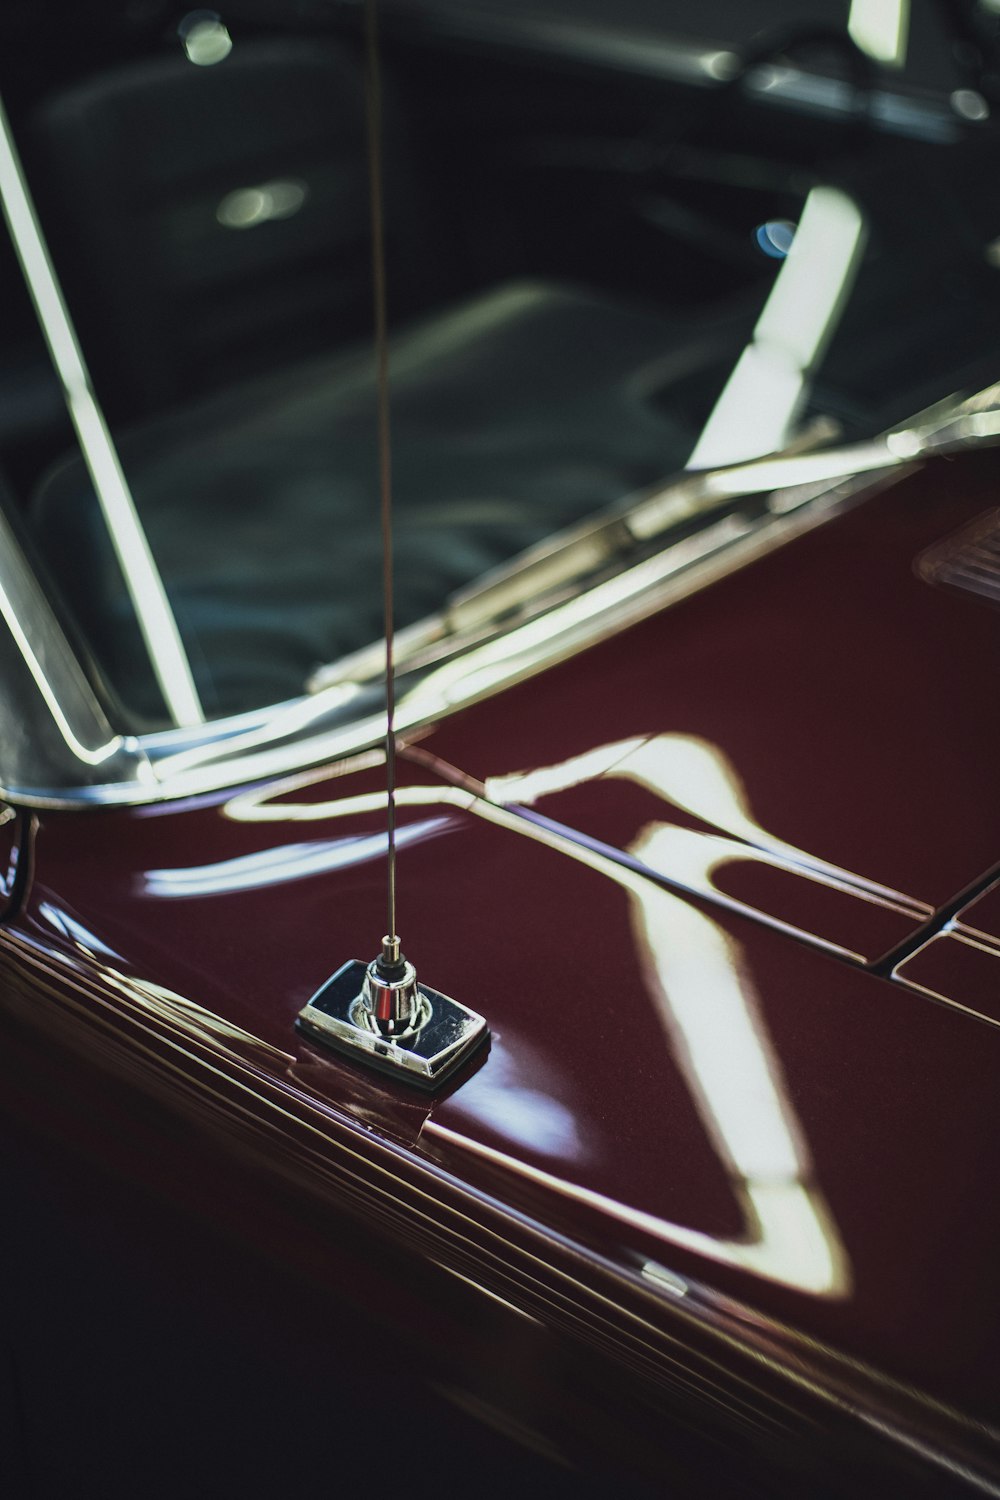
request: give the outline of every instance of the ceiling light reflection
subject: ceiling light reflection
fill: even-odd
[[[903,66],[906,56],[909,27],[909,0],[852,0],[848,21],[848,33],[859,49],[883,65],[899,68]]]
[[[185,16],[178,25],[178,33],[189,61],[196,66],[204,67],[218,64],[232,52],[233,43],[229,32],[217,12],[206,10],[196,10]]]
[[[835,328],[858,267],[865,240],[864,220],[858,205],[846,194],[832,187],[816,187],[809,193],[793,240],[756,325],[752,339],[741,354],[698,439],[687,465],[689,469],[715,468],[776,452],[788,445],[807,393],[809,380]]]
[[[216,211],[217,221],[224,227],[236,230],[248,229],[272,220],[280,220],[292,217],[304,204],[308,195],[307,184],[291,179],[279,179],[259,186],[237,189],[227,194],[221,201]]]
[[[793,243],[797,227],[791,220],[769,220],[759,226],[754,232],[755,241],[764,254],[771,258],[784,260],[787,256]]]
[[[557,1159],[585,1160],[588,1154],[579,1130],[576,1116],[549,1093],[529,1086],[531,1048],[523,1038],[511,1039],[508,1031],[506,1044],[494,1035],[491,1042],[489,1067],[477,1075],[476,1088],[468,1094],[469,1112],[504,1139]]]

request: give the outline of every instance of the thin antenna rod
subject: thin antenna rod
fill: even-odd
[[[386,761],[388,860],[387,921],[387,945],[394,945],[398,956],[398,939],[396,933],[396,885],[395,788],[396,778],[393,577],[392,492],[385,259],[382,191],[381,92],[376,20],[376,0],[365,0],[366,102],[373,269],[381,526],[383,569],[383,600],[386,658]]]

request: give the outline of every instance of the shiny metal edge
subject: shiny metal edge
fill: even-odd
[[[430,1092],[439,1088],[489,1039],[485,1019],[453,999],[421,983],[418,988],[423,1017],[412,1031],[395,1040],[361,1023],[358,1010],[368,1010],[361,999],[368,966],[359,960],[350,960],[331,976],[298,1014],[296,1026],[306,1037],[356,1061]]]
[[[396,731],[402,738],[549,667],[683,599],[819,525],[912,472],[914,463],[899,462],[888,467],[816,486],[805,485],[798,495],[776,490],[773,505],[755,518],[730,513],[690,536],[525,620],[468,642],[453,636],[447,656],[416,667],[402,658],[397,667]],[[235,731],[232,721],[217,721],[207,742],[200,742],[188,731],[170,731],[129,741],[131,760],[102,781],[81,776],[69,783],[11,779],[8,772],[0,783],[0,795],[17,805],[54,808],[141,805],[196,796],[372,750],[385,740],[385,717],[378,684],[339,681],[313,695],[278,705],[264,715],[244,715]],[[426,622],[428,628],[438,621],[445,636],[444,616]]]
[[[8,520],[0,510],[0,760],[9,778],[11,769],[44,785],[46,778],[74,777],[76,794],[86,799],[90,786],[101,799],[108,784],[129,786],[148,797],[156,784],[147,757],[136,739],[116,733],[104,712]],[[13,803],[20,801],[15,780],[5,793]]]
[[[61,387],[67,413],[76,435],[154,674],[171,717],[176,725],[202,724],[205,718],[180,632],[89,373],[30,192],[3,103],[0,98],[0,207]]]

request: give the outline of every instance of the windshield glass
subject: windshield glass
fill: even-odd
[[[995,4],[844,3],[666,6],[646,0],[530,5],[384,0],[380,16],[383,179],[390,334],[397,625],[415,627],[545,540],[651,493],[678,473],[867,439],[951,394],[995,380],[1000,314],[1000,200],[996,191]],[[364,53],[358,4],[248,4],[190,12],[155,1],[145,6],[20,8],[10,13],[0,79],[14,151],[5,170],[7,210],[59,369],[48,363],[12,246],[0,264],[7,305],[0,460],[8,510],[104,700],[121,726],[140,731],[246,713],[297,698],[333,664],[375,642],[383,629]],[[658,549],[700,524],[698,507],[682,507],[640,541]],[[18,156],[38,214],[40,240],[16,216]],[[70,316],[62,323],[52,268]]]

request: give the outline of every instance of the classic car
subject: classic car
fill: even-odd
[[[0,192],[7,229],[0,449],[0,1106],[4,1203],[0,1483],[18,1498],[335,1493],[787,1496],[1000,1494],[999,1209],[993,1181],[1000,1121],[1000,824],[998,802],[1000,236],[997,5],[883,2],[669,6],[646,0],[383,0],[376,38],[352,0],[234,0],[225,13],[143,4],[8,7],[0,69]],[[387,489],[392,467],[395,657],[388,702],[379,493]],[[373,277],[388,287],[387,387],[371,340]]]

